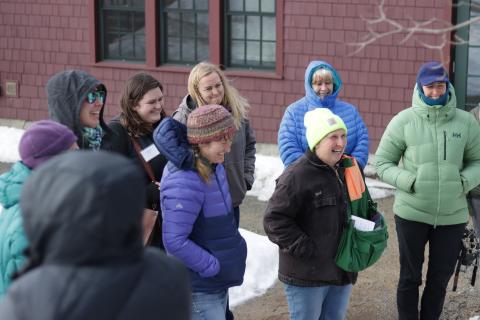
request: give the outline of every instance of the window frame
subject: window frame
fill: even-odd
[[[246,63],[237,65],[231,62],[232,57],[230,53],[229,42],[233,40],[230,38],[231,29],[228,21],[228,17],[240,16],[245,18],[248,17],[259,17],[260,23],[260,28],[263,28],[263,17],[274,17],[276,22],[276,7],[273,13],[265,13],[261,11],[261,6],[262,0],[258,0],[259,11],[249,13],[244,7],[243,11],[228,11],[228,0],[226,0],[223,12],[222,12],[224,19],[224,32],[223,34],[225,51],[223,53],[224,64],[229,68],[234,68],[246,70],[271,71],[275,69],[276,63],[276,56],[275,59],[275,63],[274,67],[262,65],[262,45],[265,43],[271,43],[272,41],[263,39],[261,30],[260,31],[260,38],[258,39],[260,51],[260,56],[259,65],[250,65]],[[248,22],[244,21],[245,28],[244,33],[245,38],[243,39],[244,49],[244,59],[246,59],[247,54],[246,47],[249,40],[246,35]],[[245,0],[234,0],[237,1],[243,1],[243,5],[245,6]],[[275,33],[275,45],[276,47],[277,37]],[[274,6],[276,6],[275,0],[274,1]]]
[[[136,64],[140,63],[144,63],[146,59],[146,51],[145,53],[145,57],[141,58],[132,58],[124,56],[112,57],[105,57],[105,51],[107,45],[105,41],[105,37],[106,33],[104,28],[105,26],[105,20],[102,13],[106,10],[114,10],[118,12],[122,12],[135,13],[141,12],[141,10],[131,10],[136,8],[129,7],[127,8],[117,8],[114,6],[107,6],[103,9],[100,3],[102,1],[97,1],[97,9],[96,13],[98,21],[98,27],[97,32],[99,40],[98,44],[99,48],[98,53],[100,58],[99,59],[103,61],[117,61]],[[144,39],[146,43],[146,38],[144,35]],[[143,11],[145,11],[145,7],[143,7]],[[131,32],[129,30],[129,35]],[[146,31],[146,24],[145,29]]]
[[[452,46],[451,50],[453,58],[452,68],[453,74],[453,83],[455,87],[455,91],[456,95],[458,108],[464,109],[468,111],[477,105],[467,106],[467,97],[468,79],[471,74],[469,74],[469,53],[470,43],[465,45],[456,45]],[[471,1],[463,5],[458,5],[459,0],[453,1],[457,6],[453,5],[454,11],[453,15],[454,24],[458,24],[467,21],[471,18]],[[456,34],[468,42],[470,40],[469,36],[470,32],[470,25],[456,30]],[[474,48],[480,48],[480,45],[475,45]],[[474,78],[480,78],[479,76],[475,75]]]
[[[158,29],[158,38],[163,40],[164,42],[166,38],[165,46],[161,45],[158,52],[159,56],[159,65],[164,65],[194,66],[198,62],[185,60],[173,61],[168,61],[168,30],[167,21],[162,19],[163,15],[169,12],[178,12],[179,14],[190,13],[197,15],[198,14],[205,14],[209,15],[209,9],[196,9],[198,8],[190,9],[177,8],[175,9],[165,9],[163,3],[159,0],[158,3],[158,14],[159,18]],[[195,36],[195,37],[187,37],[185,38],[195,39],[195,51],[194,55],[198,56],[197,47],[197,39],[201,39]],[[183,38],[183,34],[181,32],[180,38]],[[208,44],[209,51],[210,49],[210,41]],[[180,46],[180,52],[182,51],[181,44]],[[197,30],[197,25],[195,25],[195,29]],[[209,2],[207,1],[207,7]],[[210,24],[209,27],[210,30]]]

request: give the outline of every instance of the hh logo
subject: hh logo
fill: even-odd
[[[452,135],[453,138],[461,138],[461,133],[459,133],[453,132]]]

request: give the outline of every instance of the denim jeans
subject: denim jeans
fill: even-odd
[[[211,293],[199,292],[192,292],[192,320],[225,320],[226,305],[228,298],[228,290],[223,290]]]
[[[399,247],[400,269],[400,274],[397,291],[398,320],[434,320],[439,319],[443,308],[447,285],[453,273],[461,246],[461,241],[465,227],[464,223],[460,224],[440,226],[435,227],[428,224],[407,220],[395,215],[395,221]],[[428,266],[425,284],[420,304],[420,314],[418,310],[419,296],[419,287],[422,282],[422,268],[424,261],[424,254],[427,241],[429,245],[429,253]]]
[[[286,284],[284,286],[291,320],[342,320],[345,318],[350,296],[352,285],[336,286],[306,287],[302,287]]]

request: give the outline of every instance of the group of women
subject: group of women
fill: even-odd
[[[143,172],[146,189],[145,208],[159,210],[150,245],[166,251],[184,263],[189,269],[192,287],[192,319],[232,319],[233,315],[228,308],[228,288],[242,283],[246,260],[246,243],[238,231],[239,219],[239,207],[247,191],[253,185],[255,158],[255,137],[248,120],[249,102],[238,93],[218,67],[205,61],[193,67],[188,80],[188,93],[172,118],[167,116],[164,109],[164,88],[158,80],[146,73],[135,74],[126,81],[120,101],[121,112],[107,124],[103,117],[107,93],[107,87],[94,77],[82,71],[74,70],[63,71],[53,76],[47,83],[48,108],[51,119],[68,127],[75,136],[80,149],[103,150],[121,154],[133,160]]]
[[[188,77],[187,94],[171,117],[164,112],[164,86],[148,73],[135,74],[126,81],[120,101],[121,112],[107,124],[103,119],[107,87],[88,73],[76,70],[63,71],[52,77],[46,85],[50,118],[70,129],[72,134],[61,150],[69,147],[75,139],[80,149],[105,150],[123,155],[133,160],[143,172],[145,188],[145,208],[161,211],[153,230],[151,244],[178,258],[190,271],[192,319],[233,319],[228,304],[228,288],[242,283],[245,270],[247,247],[238,230],[240,216],[239,207],[254,181],[256,140],[248,118],[249,102],[231,85],[219,67],[203,61],[192,69]],[[345,172],[355,166],[360,198],[364,196],[366,188],[361,171],[368,161],[368,131],[356,107],[337,98],[342,86],[340,75],[329,63],[312,60],[305,73],[305,96],[287,107],[279,128],[278,143],[281,158],[287,168],[277,182],[277,187],[265,211],[264,228],[271,241],[279,245],[280,253],[279,279],[284,283],[291,319],[341,319],[345,317],[352,286],[358,274],[341,269],[333,260],[344,229],[347,210],[353,200]],[[418,287],[421,281],[424,245],[430,242],[431,261],[420,312],[421,318],[439,318],[442,309],[446,284],[451,276],[460,238],[466,219],[465,194],[480,182],[480,164],[479,129],[473,118],[457,110],[454,91],[442,66],[435,62],[420,67],[411,108],[395,117],[387,129],[377,152],[379,176],[398,188],[394,210],[399,238],[401,271],[398,292],[398,306],[400,319],[418,318]],[[443,159],[434,159],[440,169],[445,169],[447,200],[436,199],[447,205],[435,211],[434,201],[424,194],[433,186],[440,190],[441,179],[421,176],[422,162],[430,161],[420,148],[433,155],[443,150]],[[431,144],[426,137],[433,136],[429,131],[437,122],[442,126],[443,148]],[[456,148],[447,154],[447,144]],[[435,258],[445,267],[434,266]],[[439,241],[440,252],[432,251]],[[405,168],[397,167],[403,157]],[[415,231],[415,237],[405,236]]]

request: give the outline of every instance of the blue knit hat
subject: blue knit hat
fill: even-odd
[[[421,66],[418,72],[416,80],[419,87],[429,85],[436,82],[442,82],[449,83],[448,73],[440,62],[436,61],[432,61],[426,63]]]

